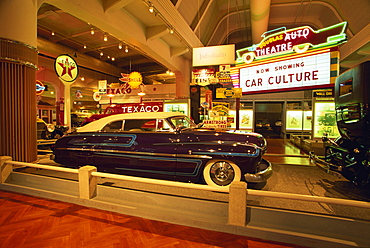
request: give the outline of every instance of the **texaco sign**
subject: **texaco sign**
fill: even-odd
[[[73,58],[68,55],[59,55],[56,59],[54,65],[55,70],[57,74],[60,79],[66,82],[72,82],[77,78],[78,74],[78,67],[76,62]]]

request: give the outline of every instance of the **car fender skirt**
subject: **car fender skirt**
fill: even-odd
[[[262,183],[267,181],[267,179],[271,177],[273,173],[272,166],[270,162],[264,159],[260,162],[264,164],[264,169],[256,173],[248,173],[244,174],[245,181],[248,183]]]

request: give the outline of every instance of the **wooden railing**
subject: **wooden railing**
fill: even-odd
[[[246,207],[247,205],[247,196],[257,196],[278,198],[332,204],[370,209],[370,202],[366,202],[351,200],[324,197],[305,195],[286,193],[247,189],[247,184],[244,182],[233,182],[230,187],[221,188],[204,185],[184,183],[178,182],[127,176],[98,172],[95,166],[86,166],[76,169],[28,163],[12,161],[10,157],[2,156],[4,157],[0,157],[0,165],[1,183],[4,183],[13,170],[13,167],[29,167],[69,173],[78,174],[79,196],[82,199],[92,199],[97,196],[97,178],[101,177],[125,181],[130,181],[175,187],[208,191],[228,193],[229,204],[228,207],[229,211],[228,220],[228,225],[245,226],[247,217]]]

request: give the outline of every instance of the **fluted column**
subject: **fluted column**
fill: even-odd
[[[0,0],[0,23],[2,23],[0,31],[0,156],[11,156],[13,160],[27,162],[34,162],[37,158],[36,107],[36,90],[37,50],[35,47],[37,43],[37,10],[36,1],[30,0]]]

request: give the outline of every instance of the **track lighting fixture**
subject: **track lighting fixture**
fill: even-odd
[[[54,31],[52,31],[51,34],[53,37],[55,35]]]
[[[104,55],[103,52],[100,52],[100,56],[102,57]]]
[[[94,27],[93,29],[92,27],[90,31],[90,32],[92,36],[95,32]]]
[[[122,43],[119,43],[118,48],[121,49],[123,48]]]
[[[106,34],[104,34],[104,36],[103,40],[106,41],[108,40],[108,38]]]
[[[152,13],[154,12],[154,7],[150,2],[149,8],[149,12]]]
[[[125,46],[125,52],[128,53],[128,46]]]
[[[84,49],[88,48],[87,47],[84,43]]]

